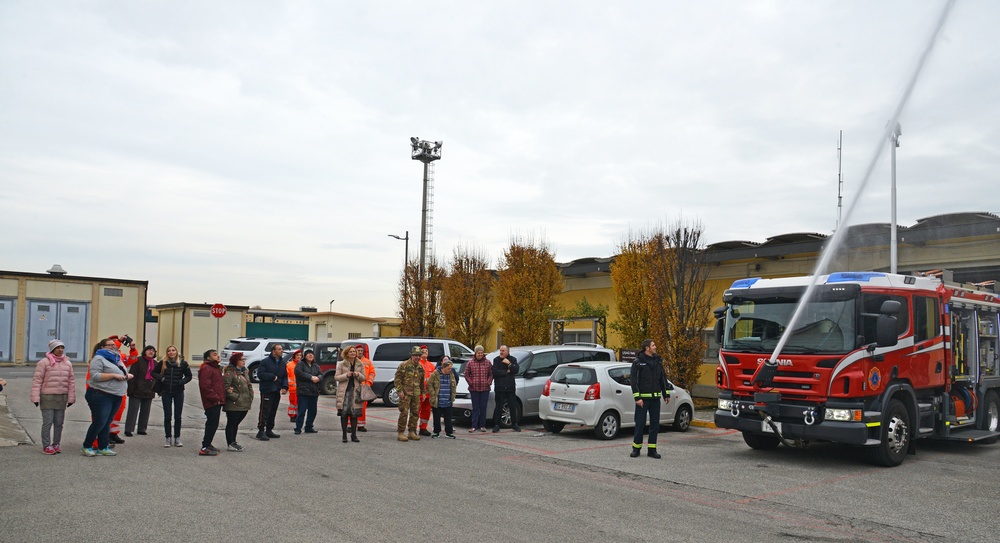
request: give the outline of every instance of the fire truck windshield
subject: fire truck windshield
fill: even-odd
[[[724,350],[742,352],[771,352],[776,346],[795,310],[798,300],[780,297],[769,297],[757,300],[735,299],[731,301],[727,312],[723,345]],[[845,353],[854,349],[857,333],[855,303],[854,298],[845,300],[817,301],[809,303],[783,349],[784,353],[794,354],[813,353]]]

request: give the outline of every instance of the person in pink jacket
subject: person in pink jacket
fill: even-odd
[[[49,351],[44,358],[37,363],[33,378],[31,393],[31,400],[42,412],[42,423],[41,436],[44,453],[51,455],[61,452],[60,443],[66,409],[75,403],[75,381],[72,364],[64,354],[65,346],[59,339],[52,339],[48,344]]]

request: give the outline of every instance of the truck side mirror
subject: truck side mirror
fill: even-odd
[[[723,342],[724,330],[725,316],[727,308],[725,305],[712,311],[716,319],[714,330],[715,340],[717,344],[721,346]]]
[[[883,314],[878,316],[876,326],[876,342],[878,347],[889,347],[898,344],[897,327],[897,318],[893,315]],[[899,302],[894,302],[888,301],[883,304],[883,309],[887,303],[894,303],[899,304]]]
[[[902,306],[900,302],[896,300],[885,300],[881,305],[879,312],[884,315],[897,315],[900,311]]]

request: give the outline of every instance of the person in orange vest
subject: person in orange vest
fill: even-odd
[[[122,363],[127,369],[138,361],[139,353],[131,337],[126,334],[122,334],[121,336],[113,335],[106,338],[114,341],[115,349],[120,355]],[[109,438],[110,447],[114,447],[115,444],[122,444],[126,441],[119,436],[120,425],[121,419],[126,409],[126,401],[122,401],[120,406],[114,416],[111,424]],[[89,384],[90,378],[89,367],[86,376],[86,380]],[[129,347],[127,356],[122,347]],[[92,447],[97,448],[96,438]],[[88,384],[85,388],[90,388]]]
[[[294,351],[291,359],[287,362],[286,367],[288,378],[288,391],[289,405],[287,413],[292,423],[296,423],[298,412],[298,402],[297,389],[295,379],[295,368],[302,357],[302,349]]]
[[[428,429],[428,424],[431,418],[432,408],[429,395],[424,394],[420,396],[419,414],[419,435],[424,436],[430,436],[431,432]],[[422,345],[420,363],[424,370],[424,380],[425,390],[430,377],[436,369],[436,365],[428,359],[429,351],[427,345]]]
[[[365,384],[371,386],[374,384],[376,372],[373,364],[367,356],[366,344],[359,344],[354,346],[359,359],[363,365],[365,377]],[[364,402],[361,415],[358,419],[358,431],[363,432],[367,432],[366,425],[366,415],[368,402]]]

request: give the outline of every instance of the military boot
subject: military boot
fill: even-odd
[[[408,440],[407,436],[402,432],[398,432],[397,439],[402,442],[407,442]]]
[[[410,440],[417,441],[421,439],[419,435],[414,431],[410,430],[407,436],[407,439]]]

